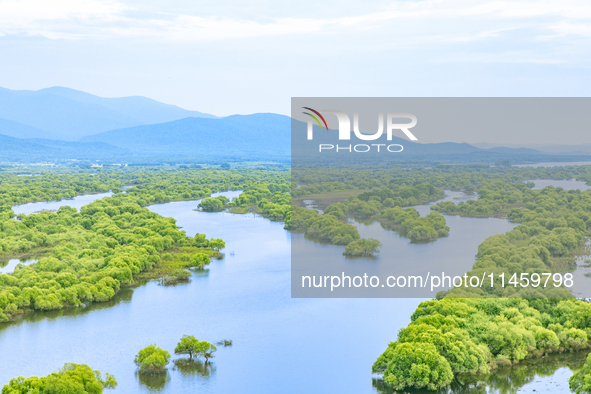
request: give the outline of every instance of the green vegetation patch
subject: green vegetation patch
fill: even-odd
[[[204,241],[202,236],[193,239],[177,228],[175,220],[151,212],[138,204],[137,197],[131,194],[118,194],[83,206],[81,211],[68,207],[62,207],[56,213],[45,212],[29,215],[19,215],[19,221],[11,218],[15,216],[10,207],[5,207],[0,214],[0,257],[9,257],[18,253],[44,250],[45,254],[34,264],[17,268],[13,273],[0,275],[0,320],[8,320],[9,316],[28,310],[50,310],[108,300],[119,290],[120,286],[133,284],[140,274],[159,266],[159,273],[204,263],[223,246],[221,240]],[[181,251],[180,257],[167,259],[165,265],[161,265],[163,253]],[[203,263],[190,260],[196,255]]]
[[[583,301],[554,299],[516,299],[448,299],[428,301],[420,304],[411,318],[411,323],[399,332],[397,341],[390,344],[385,352],[377,360],[372,367],[373,373],[382,373],[384,382],[395,390],[404,390],[410,388],[424,388],[435,390],[448,386],[457,374],[486,373],[499,366],[515,363],[526,358],[545,355],[554,352],[572,351],[589,348],[591,333],[591,305]]]
[[[569,382],[569,386],[571,390],[577,394],[587,394],[591,393],[591,353],[588,357],[587,362],[584,366],[583,369],[577,372],[570,378]]]
[[[200,341],[191,335],[183,335],[183,336],[177,345],[174,352],[180,355],[188,354],[191,360],[194,356],[201,356],[205,358],[207,363],[209,359],[214,357],[214,354],[217,349],[216,346],[206,341]],[[225,346],[232,345],[230,340],[230,344]]]
[[[60,370],[47,376],[39,378],[35,376],[27,378],[21,377],[15,378],[3,387],[2,394],[26,394],[41,393],[64,394],[102,394],[104,389],[113,389],[118,385],[113,375],[107,373],[103,376],[100,371],[92,370],[89,366],[82,364],[66,363]]]
[[[133,361],[139,366],[141,372],[148,372],[155,373],[164,372],[170,360],[171,356],[169,352],[159,347],[155,344],[151,344],[140,350]]]

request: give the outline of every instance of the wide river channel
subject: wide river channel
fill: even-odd
[[[223,260],[213,260],[205,270],[194,270],[190,282],[172,286],[162,286],[153,281],[120,292],[109,302],[54,312],[33,313],[22,316],[15,322],[0,325],[0,387],[16,376],[45,376],[68,362],[83,363],[101,371],[113,373],[119,383],[115,393],[304,393],[376,393],[380,384],[371,373],[371,365],[391,341],[395,340],[399,329],[407,325],[421,299],[291,299],[290,294],[290,251],[291,233],[283,229],[283,223],[272,222],[255,214],[208,213],[196,211],[197,201],[185,201],[149,206],[150,211],[178,220],[176,224],[192,236],[199,232],[226,241]],[[362,234],[369,233],[385,245],[395,243],[398,252],[419,261],[427,255],[446,257],[454,251],[461,251],[466,269],[472,266],[478,245],[487,237],[508,231],[516,225],[503,219],[480,219],[446,216],[451,236],[428,244],[417,245],[377,225],[356,224]],[[466,393],[567,392],[571,368],[583,364],[584,354],[558,358],[546,358],[543,363],[530,363],[507,369],[474,382],[453,385],[449,392]],[[153,342],[172,352],[183,333],[212,342],[229,338],[235,342],[232,347],[220,347],[211,363],[185,366],[171,362],[167,374],[155,376],[138,375],[133,359],[138,350]],[[69,205],[77,208],[109,194],[96,194],[59,202],[26,204],[13,208],[18,213],[27,213]],[[472,197],[456,192],[447,192],[446,199],[457,202]],[[422,216],[430,211],[428,206],[419,206]],[[240,192],[223,192],[230,199]],[[330,246],[339,254],[343,247]],[[459,236],[470,232],[470,237]]]

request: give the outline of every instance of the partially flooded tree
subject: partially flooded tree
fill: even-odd
[[[139,366],[141,371],[148,372],[162,372],[166,369],[166,365],[168,364],[171,357],[170,353],[167,351],[156,346],[156,344],[152,344],[142,349],[141,349],[135,357],[134,362]]]
[[[191,360],[195,356],[203,356],[208,362],[208,359],[213,357],[213,353],[217,350],[216,346],[206,341],[200,341],[191,335],[183,335],[183,336],[177,345],[175,349],[175,354],[188,354]]]
[[[376,253],[379,253],[379,248],[383,245],[377,240],[372,238],[366,239],[362,238],[354,241],[345,246],[345,255],[352,256],[370,256]]]

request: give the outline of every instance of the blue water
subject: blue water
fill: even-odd
[[[27,215],[33,213],[46,210],[49,211],[56,211],[62,206],[69,206],[80,210],[81,207],[99,199],[106,197],[111,196],[111,191],[106,193],[102,193],[83,195],[75,197],[73,199],[57,201],[31,203],[13,206],[13,210],[17,215],[22,213]]]
[[[535,185],[532,190],[538,190],[542,189],[547,186],[560,187],[566,190],[579,190],[583,191],[591,189],[591,186],[587,185],[585,181],[578,181],[574,179],[568,180],[535,180],[529,181],[534,183]]]
[[[85,363],[96,369],[114,373],[120,385],[114,392],[137,393],[153,390],[138,378],[133,359],[138,350],[153,342],[171,352],[183,334],[191,334],[202,340],[233,339],[234,346],[218,350],[212,364],[216,370],[208,377],[169,368],[168,382],[159,390],[164,393],[232,393],[373,392],[370,366],[396,335],[398,329],[406,325],[419,300],[384,299],[380,300],[299,300],[290,298],[290,233],[284,230],[282,223],[273,222],[256,215],[235,215],[227,213],[208,213],[195,211],[197,201],[150,206],[151,211],[176,218],[178,224],[189,234],[206,233],[208,237],[222,237],[226,242],[225,259],[213,261],[205,271],[196,271],[188,284],[164,287],[152,282],[125,293],[109,307],[89,310],[86,314],[80,308],[54,313],[34,313],[0,331],[0,385],[17,376],[46,375],[67,362]]]
[[[195,270],[189,283],[163,287],[153,281],[132,290],[123,290],[110,302],[86,307],[48,313],[35,313],[24,316],[15,323],[0,325],[0,386],[16,376],[47,375],[68,362],[84,363],[100,371],[114,373],[119,383],[115,393],[298,393],[376,393],[372,383],[371,365],[389,342],[395,340],[399,329],[407,325],[420,299],[290,299],[290,233],[280,224],[253,214],[208,213],[195,211],[198,201],[152,205],[149,210],[177,219],[177,224],[190,235],[205,233],[209,237],[221,237],[226,241],[225,258],[213,262],[204,270]],[[172,362],[166,375],[151,377],[138,374],[133,359],[138,350],[153,342],[172,352],[182,334],[195,335],[198,339],[213,342],[223,339],[234,340],[233,347],[220,348],[209,366],[196,365],[190,370],[176,368]],[[474,245],[458,244],[458,248],[475,248],[482,240],[473,239]],[[567,377],[558,379],[563,390]],[[238,192],[223,193],[231,198]],[[390,231],[388,236],[399,237]],[[408,250],[419,250],[414,246]]]
[[[1,267],[0,268],[0,274],[3,274],[12,273],[18,264],[29,265],[34,263],[37,262],[37,259],[30,259],[22,261],[18,259],[10,259],[5,266]]]

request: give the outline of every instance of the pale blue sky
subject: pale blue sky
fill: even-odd
[[[584,0],[544,1],[540,0],[492,1],[459,0],[425,1],[285,1],[257,0],[245,2],[232,1],[146,0],[0,0],[0,86],[12,89],[36,89],[60,85],[107,97],[142,95],[189,109],[223,115],[238,113],[273,112],[289,114],[290,96],[590,96],[591,2]]]

